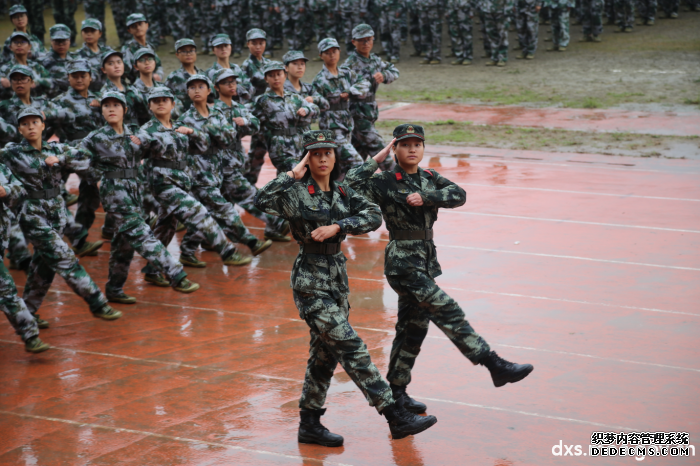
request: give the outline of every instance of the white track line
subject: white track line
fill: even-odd
[[[544,188],[514,186],[492,185],[469,183],[456,183],[460,186],[471,186],[489,188],[519,189],[528,190],[565,193],[604,196],[608,196],[622,198],[657,199],[655,200],[685,201],[692,202],[700,202],[700,199],[672,198],[667,197],[647,196],[628,194],[598,193],[600,192],[587,192],[564,190]]]
[[[234,445],[195,439],[184,437],[178,437],[146,431],[117,427],[103,425],[70,420],[66,419],[27,414],[11,412],[11,411],[0,410],[0,414],[11,416],[55,422],[82,427],[88,427],[98,429],[102,429],[118,433],[129,433],[166,440],[195,444],[214,446],[249,453],[265,455],[294,460],[299,461],[317,463],[323,465],[327,464],[337,466],[352,466],[347,464],[334,462],[323,459],[278,453],[270,451],[246,448]]]
[[[535,221],[542,221],[560,223],[567,223],[588,225],[605,226],[623,228],[645,229],[663,231],[690,233],[700,233],[700,230],[694,230],[678,229],[644,226],[634,225],[616,224],[593,222],[571,220],[543,218],[511,215],[484,213],[446,209],[441,210],[441,214],[447,213],[467,215],[485,216],[494,217],[516,219]]]

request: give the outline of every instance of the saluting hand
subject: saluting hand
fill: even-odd
[[[334,225],[320,227],[311,232],[311,236],[313,240],[318,242],[322,242],[326,239],[330,238],[337,235],[341,230],[339,224],[332,224]]]
[[[309,153],[307,152],[303,159],[297,164],[295,168],[286,174],[296,180],[302,179],[305,174],[307,169],[306,166],[308,163]]]
[[[391,148],[395,143],[396,142],[396,138],[394,138],[389,144],[373,157],[373,158],[377,163],[381,163],[386,159],[390,152]]]
[[[409,195],[408,195],[406,199],[409,205],[418,207],[423,205],[423,200],[420,194],[418,193],[413,193]]]
[[[195,132],[194,131],[192,128],[181,126],[182,127],[178,127],[175,131],[184,135],[189,135]]]

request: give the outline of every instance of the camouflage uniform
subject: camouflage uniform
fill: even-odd
[[[197,200],[202,203],[223,230],[230,240],[250,246],[254,246],[258,239],[248,231],[233,205],[225,199],[220,190],[222,182],[221,173],[221,151],[231,146],[234,142],[236,134],[236,129],[228,123],[226,116],[217,110],[211,109],[208,117],[202,117],[195,108],[191,107],[179,118],[179,124],[207,134],[211,142],[205,152],[191,153],[192,179],[192,186],[190,191]],[[188,230],[181,243],[181,255],[192,256],[195,252],[201,240],[198,234]]]
[[[290,50],[304,50],[306,43],[306,27],[310,27],[310,23],[303,23],[306,18],[308,6],[306,0],[280,0],[281,13],[283,29],[283,37],[287,39]],[[304,9],[303,13],[299,9]]]
[[[39,334],[37,324],[34,318],[27,308],[23,300],[18,296],[16,287],[13,279],[2,260],[0,260],[0,307],[17,334],[25,341]],[[17,222],[10,208],[12,204],[19,201],[26,193],[22,185],[12,174],[5,165],[0,164],[0,185],[6,190],[6,195],[0,199],[0,250],[3,254],[8,245],[11,226]]]
[[[237,95],[233,97],[236,101],[244,104],[251,101],[255,92],[255,89],[246,75],[240,66],[234,63],[229,63],[230,69],[234,71],[237,76]],[[220,70],[224,69],[217,61],[210,67],[204,73],[213,84],[216,77],[215,76]]]
[[[380,37],[383,50],[387,53],[387,58],[391,60],[400,60],[401,32],[402,21],[405,16],[405,4],[403,0],[382,0],[380,3],[381,10],[380,23]]]
[[[91,70],[91,79],[92,79],[89,90],[97,92],[104,86],[106,79],[105,75],[101,72],[103,54],[109,51],[114,51],[110,46],[99,45],[99,52],[93,52],[85,43],[83,46],[77,50],[69,53],[68,60],[74,60],[83,59],[87,61]]]
[[[103,44],[106,37],[107,32],[106,29],[105,17],[106,9],[105,11],[106,4],[106,0],[84,0],[85,19],[95,19],[99,21],[101,25],[102,37],[101,41]]]
[[[508,33],[509,25],[513,4],[513,0],[481,0],[480,7],[483,14],[483,23],[486,35],[485,42],[488,41],[488,51],[493,62],[506,62],[508,57]]]
[[[53,98],[62,93],[68,90],[69,86],[67,68],[68,58],[62,58],[52,50],[45,55],[41,61],[42,66],[48,71],[52,85],[51,89],[46,93],[49,98]]]
[[[30,33],[25,33],[27,36],[31,45],[31,51],[28,58],[34,60],[40,60],[46,52],[46,49],[42,41],[34,35]],[[0,58],[0,64],[4,64],[12,59],[14,55],[10,49],[11,36],[6,39],[3,46],[2,55]]]
[[[155,51],[160,46],[161,36],[164,36],[161,25],[161,21],[163,20],[160,10],[162,7],[161,3],[157,0],[142,0],[141,5],[143,13],[149,25],[149,28],[146,34],[147,41]]]
[[[463,205],[467,199],[465,191],[433,170],[418,169],[418,180],[407,174],[397,163],[395,170],[374,174],[378,167],[375,159],[369,159],[364,165],[350,171],[347,176],[348,184],[381,208],[383,217],[392,239],[385,249],[385,274],[390,285],[399,296],[396,332],[392,348],[387,378],[393,385],[406,386],[411,380],[411,371],[431,321],[440,328],[453,343],[472,363],[477,364],[490,350],[489,346],[471,327],[458,303],[441,290],[434,279],[442,273],[436,257],[436,250],[432,238],[432,230],[439,208],[453,208]],[[394,137],[422,134],[422,128],[402,124],[394,132]],[[413,207],[405,202],[406,196],[415,192],[420,193],[425,204],[421,207]],[[429,239],[416,239],[429,230]],[[407,239],[410,235],[417,235],[412,239]]]
[[[257,60],[254,56],[251,55],[242,63],[241,68],[254,90],[254,96],[252,97],[258,96],[263,94],[267,88],[267,83],[263,71],[264,67],[271,61],[263,56],[261,60]]]
[[[155,52],[157,46],[149,42],[144,46],[139,43],[134,39],[131,39],[122,46],[121,50],[125,67],[125,75],[133,84],[139,76],[139,73],[135,66],[135,55],[137,51],[143,48],[147,48],[152,50],[152,55],[155,59],[156,67],[153,74],[160,76],[161,80],[165,78],[165,74],[163,68],[161,60]]]
[[[189,109],[192,103],[187,93],[187,81],[191,76],[192,76],[182,67],[170,73],[163,84],[170,89],[173,94],[182,104],[185,110]],[[202,74],[202,72],[195,66],[196,74]]]
[[[338,18],[339,30],[344,38],[346,45],[346,53],[355,49],[351,42],[352,38],[352,29],[365,20],[362,19],[368,14],[368,0],[336,0],[336,5],[335,10],[339,14]]]
[[[0,67],[0,76],[6,76],[9,80],[13,67],[22,66],[32,71],[32,78],[37,87],[32,90],[32,95],[44,95],[50,92],[53,86],[53,84],[50,73],[38,62],[31,60],[27,60],[27,65],[20,65],[13,56],[10,60]],[[10,87],[8,92],[12,92]]]
[[[420,27],[420,39],[422,50],[425,54],[426,60],[434,60],[441,61],[442,27],[442,22],[444,7],[444,0],[418,0],[416,3],[418,11]]]
[[[59,195],[63,182],[61,170],[67,168],[82,172],[89,168],[89,158],[64,144],[43,142],[41,152],[35,149],[24,139],[20,144],[11,143],[2,152],[0,157],[29,193],[29,198],[22,203],[19,215],[19,223],[25,235],[34,247],[34,252],[27,276],[23,298],[30,312],[35,316],[57,272],[74,291],[87,302],[92,312],[96,312],[106,304],[107,300],[78,261],[72,250],[62,239],[66,223],[64,199]],[[48,167],[43,160],[50,156],[57,156],[60,162],[52,167]]]
[[[550,11],[552,31],[552,40],[554,48],[562,47],[566,47],[569,45],[570,37],[570,10],[574,5],[574,0],[544,0],[545,4],[550,7]],[[535,47],[536,45],[536,36],[535,37]]]
[[[300,82],[301,89],[297,90],[291,82],[292,81],[286,80],[283,89],[291,94],[298,94],[303,98],[312,97],[314,104],[318,107],[321,112],[328,110],[331,106],[326,99],[315,92],[312,85],[310,83]],[[298,116],[297,125],[301,127],[303,132],[311,130],[311,125],[317,120],[318,115],[314,116],[308,115],[304,117]]]
[[[353,51],[341,67],[354,71],[358,77],[363,78],[370,83],[369,92],[362,98],[350,97],[350,112],[352,116],[354,125],[352,133],[352,144],[363,159],[376,155],[386,144],[374,126],[379,116],[379,112],[376,100],[376,93],[379,86],[373,76],[378,72],[384,76],[384,84],[390,84],[399,78],[399,70],[392,64],[384,61],[372,52],[368,59]],[[389,159],[381,164],[381,170],[393,169],[393,161]]]
[[[106,80],[104,85],[100,91],[102,95],[107,92],[117,92],[122,94],[126,97],[127,112],[124,116],[124,125],[128,125],[132,127],[132,130],[139,125],[138,115],[144,113],[148,107],[146,102],[140,92],[134,89],[129,85],[122,83],[123,88],[119,89],[112,81]]]
[[[617,26],[622,29],[627,28],[634,28],[634,19],[635,13],[634,4],[634,0],[614,0],[615,17]]]
[[[349,169],[362,163],[362,157],[352,145],[351,140],[354,128],[354,121],[348,101],[341,100],[340,93],[349,93],[352,99],[363,99],[370,90],[370,83],[350,69],[339,67],[337,77],[331,74],[324,65],[322,69],[313,81],[314,92],[324,97],[330,104],[329,110],[322,112],[319,123],[319,128],[331,130],[334,134],[334,139],[339,146],[338,152],[340,153],[339,161],[341,174],[346,173]]]
[[[109,0],[120,44],[124,44],[132,37],[127,28],[127,16],[136,12],[143,13],[143,9],[139,0]]]
[[[540,0],[517,0],[517,17],[516,26],[519,44],[521,48],[523,56],[534,55],[536,51],[538,43],[539,21],[539,14],[536,7],[540,5]],[[551,0],[552,14],[552,25],[553,39],[555,47],[561,46],[564,47],[568,46],[569,16],[568,8],[561,9],[552,4],[561,0]],[[573,0],[563,0],[568,3]],[[545,2],[550,3],[550,0],[544,0]]]
[[[4,147],[7,143],[13,141],[18,137],[18,133],[16,127],[8,122],[0,116],[0,147]]]
[[[421,44],[420,25],[420,19],[418,8],[415,2],[408,2],[407,9],[408,21],[407,19],[408,34],[410,34],[414,48],[414,52],[411,56],[420,56],[423,50],[423,45]]]
[[[256,198],[256,206],[267,212],[289,220],[293,236],[301,245],[300,252],[295,261],[291,275],[291,287],[300,316],[309,326],[311,336],[308,363],[299,406],[303,409],[322,409],[331,380],[338,362],[363,393],[370,404],[379,411],[394,402],[390,387],[372,362],[365,344],[348,322],[350,307],[348,300],[349,289],[345,257],[338,246],[348,234],[359,235],[375,230],[381,223],[378,209],[344,184],[331,182],[331,192],[323,193],[310,175],[297,182],[285,173],[281,173],[278,177],[262,188]],[[317,227],[338,224],[342,232],[322,243],[316,243],[310,236]],[[325,253],[310,252],[322,244],[329,248],[338,247],[337,252]],[[329,140],[334,134],[324,130],[324,139]]]
[[[166,8],[167,23],[169,24],[174,41],[177,41],[190,36],[192,32],[190,27],[192,10],[190,6],[191,0],[165,0]]]
[[[259,133],[252,136],[244,172],[245,176],[252,185],[256,184],[264,159],[267,148],[265,144],[265,139],[263,133]],[[252,55],[248,55],[250,56],[242,63],[241,67],[249,80],[254,90],[254,97],[262,95],[267,88],[267,84],[264,78],[263,68],[271,61],[263,56],[260,61]],[[247,35],[247,40],[251,40],[250,37],[256,37],[257,35],[251,36],[252,29]]]
[[[643,23],[646,24],[650,22],[653,24],[654,23],[657,10],[657,0],[638,0],[636,5],[639,16]]]
[[[231,38],[232,54],[236,53],[240,54],[244,43],[243,31],[245,31],[242,15],[242,7],[246,0],[217,0],[218,9],[221,19],[220,31],[227,34]]]
[[[29,106],[45,113],[45,119],[47,128],[43,133],[49,137],[53,131],[53,127],[61,121],[70,121],[70,115],[52,102],[47,100],[43,97],[32,97]],[[17,116],[21,110],[27,107],[15,94],[10,99],[0,102],[0,116],[9,124],[18,129]],[[18,132],[14,140],[17,142],[21,141],[21,136]]]
[[[333,25],[333,14],[331,9],[329,0],[308,0],[308,6],[313,16],[312,24],[318,41],[328,37],[332,37],[335,35]]]
[[[145,108],[137,109],[137,117],[140,125],[148,123],[151,119],[152,115],[148,107],[148,103],[149,95],[157,89],[166,87],[165,85],[156,81],[153,82],[153,87],[149,87],[138,77],[131,88],[140,93],[146,106]],[[175,107],[171,113],[172,120],[175,121],[185,112],[184,107],[181,101],[175,97],[173,98]]]
[[[70,39],[73,44],[77,34],[75,18],[75,14],[77,10],[77,0],[52,0],[53,16],[56,24],[64,24],[69,28],[71,35]]]
[[[129,139],[132,133],[128,126],[124,125],[122,134],[118,134],[112,127],[105,126],[91,133],[80,145],[80,151],[89,155],[92,159],[92,168],[101,175],[100,196],[104,210],[113,215],[116,231],[112,240],[109,267],[109,277],[106,287],[106,295],[117,296],[121,295],[128,276],[129,268],[135,251],[166,276],[174,288],[187,275],[177,260],[171,256],[166,247],[156,238],[143,217],[142,206],[142,194],[143,186],[137,179],[138,169],[141,162],[139,146]],[[111,92],[103,94],[103,99],[110,98],[118,93]]]
[[[584,37],[596,37],[601,35],[603,30],[602,20],[602,16],[604,4],[604,0],[582,0],[582,16],[581,20]]]
[[[198,11],[201,15],[201,24],[197,30],[200,34],[201,42],[201,54],[207,54],[211,49],[211,39],[221,30],[220,25],[222,20],[221,13],[221,9],[218,5],[218,0],[199,0],[200,5]]]
[[[473,19],[474,13],[473,0],[447,0],[446,15],[451,43],[452,52],[456,59],[463,62],[466,60],[471,62],[473,59]]]
[[[25,0],[23,3],[26,8],[26,12],[28,17],[28,28],[31,32],[34,35],[39,39],[43,47],[43,41],[46,31],[45,23],[43,14],[45,9],[44,0]],[[10,15],[12,15],[12,7],[10,10]]]

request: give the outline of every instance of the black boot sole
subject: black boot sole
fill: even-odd
[[[312,438],[304,437],[299,434],[298,439],[298,443],[309,444],[315,444],[327,447],[339,447],[344,445],[344,439],[337,442],[322,442]]]
[[[437,423],[437,418],[430,416],[432,418],[430,422],[423,424],[419,427],[413,430],[408,432],[404,432],[400,434],[396,434],[392,433],[392,439],[395,440],[402,439],[411,435],[415,435],[420,433],[428,429]]]
[[[530,374],[535,368],[531,365],[526,365],[524,369],[518,372],[511,377],[506,378],[492,379],[495,387],[501,387],[509,383],[516,383],[522,380]]]

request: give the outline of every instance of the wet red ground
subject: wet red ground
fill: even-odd
[[[139,272],[145,261],[136,258],[126,291],[140,300],[133,306],[116,305],[125,316],[112,324],[91,317],[86,306],[57,278],[40,314],[52,324],[41,336],[56,348],[39,355],[28,355],[7,324],[0,329],[0,465],[403,465],[459,465],[636,464],[635,459],[561,458],[551,455],[554,444],[588,446],[592,431],[681,431],[690,433],[690,443],[699,446],[700,318],[700,162],[620,158],[588,155],[462,149],[433,146],[425,162],[467,189],[468,204],[453,211],[443,211],[436,226],[437,251],[445,273],[437,281],[460,302],[473,326],[507,359],[535,364],[535,371],[521,383],[495,389],[485,368],[471,366],[439,331],[432,327],[415,369],[409,392],[427,404],[440,421],[422,435],[392,442],[387,427],[344,373],[337,372],[328,398],[326,426],[346,437],[345,447],[334,449],[297,444],[298,398],[307,355],[308,333],[294,306],[288,279],[297,244],[277,244],[247,267],[223,267],[213,253],[201,253],[209,267],[188,270],[203,289],[189,296],[145,284]],[[396,312],[396,297],[382,277],[386,229],[348,241],[342,246],[348,258],[352,305],[351,322],[366,342],[380,371],[386,370]],[[99,285],[106,283],[108,255],[107,250],[81,261]],[[662,465],[699,464],[697,458],[647,458],[645,462]],[[261,236],[260,223],[246,215],[244,219]],[[273,176],[268,164],[263,180]],[[22,286],[23,274],[12,274]],[[97,224],[90,237],[100,237]]]

